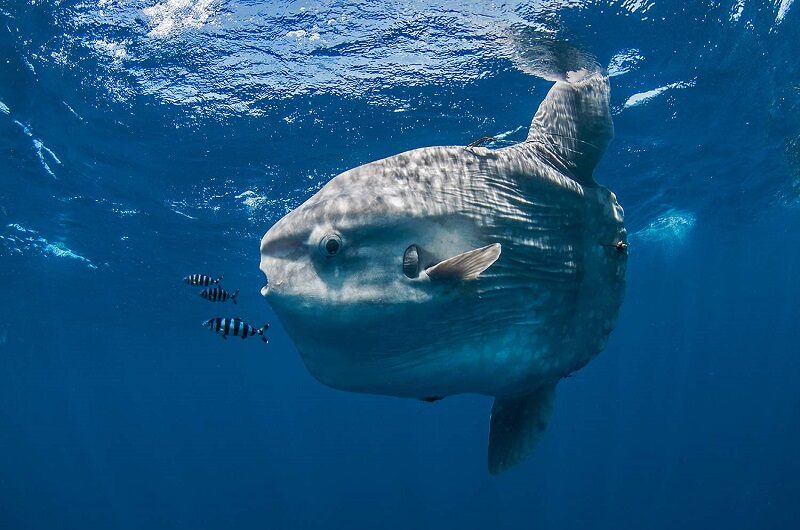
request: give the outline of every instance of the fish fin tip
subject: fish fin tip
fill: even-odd
[[[540,105],[530,127],[527,142],[543,145],[548,156],[553,157],[564,166],[575,180],[582,184],[590,184],[594,182],[592,175],[595,167],[605,151],[613,136],[613,126],[609,104],[609,84],[608,77],[602,73],[583,70],[574,74],[579,79],[556,82]]]
[[[501,253],[502,248],[499,243],[495,243],[457,255],[442,261],[426,269],[426,273],[431,280],[468,280],[475,279],[497,261]]]
[[[544,433],[552,414],[556,386],[553,382],[529,394],[508,398],[499,397],[495,398],[490,417],[490,431],[488,453],[488,466],[490,474],[495,475],[502,473],[515,466],[527,458]]]

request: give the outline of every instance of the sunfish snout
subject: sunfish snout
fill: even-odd
[[[276,261],[267,256],[262,255],[260,269],[264,277],[264,283],[260,290],[261,296],[265,298],[275,293],[275,289],[280,286],[283,282],[281,279],[285,275],[283,270]]]
[[[269,230],[262,239],[260,248],[261,254],[260,269],[264,276],[264,285],[260,291],[262,297],[267,297],[270,291],[270,282],[271,276],[274,276],[274,265],[273,261],[270,257],[270,252],[272,245],[272,239],[270,236],[273,230]]]

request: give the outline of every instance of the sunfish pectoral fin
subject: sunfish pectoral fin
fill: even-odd
[[[501,246],[498,242],[490,245],[466,252],[452,257],[442,261],[426,269],[425,272],[431,280],[468,280],[476,278],[487,269],[499,258],[501,251]]]
[[[552,413],[555,394],[555,383],[543,387],[532,393],[511,398],[496,397],[491,412],[488,457],[489,472],[494,475],[501,473],[515,466],[528,456],[545,431]]]
[[[583,71],[572,76],[583,75],[579,80],[559,81],[551,88],[538,110],[532,122],[527,140],[538,147],[540,156],[567,172],[577,181],[582,184],[589,184],[593,182],[592,173],[613,137],[613,126],[609,103],[609,85],[608,78],[600,72],[588,73]]]

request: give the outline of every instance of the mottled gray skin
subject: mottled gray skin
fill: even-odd
[[[626,241],[621,209],[613,193],[595,183],[590,174],[612,136],[607,79],[596,73],[575,84],[557,83],[539,109],[527,141],[504,149],[436,147],[418,149],[361,166],[342,173],[268,231],[261,242],[261,268],[270,283],[261,291],[280,318],[312,375],[325,384],[344,390],[412,398],[478,393],[511,400],[554,386],[557,381],[583,366],[603,348],[615,321],[624,291],[625,254],[608,245]],[[426,268],[453,256],[494,243],[502,245],[501,257],[475,280],[435,281],[424,276],[411,280],[402,271],[403,252],[413,243],[420,247],[420,264]],[[330,258],[318,246],[330,233],[342,238],[341,252]],[[499,472],[523,458],[538,436],[528,433],[527,448],[492,469]],[[550,411],[542,412],[541,432]]]

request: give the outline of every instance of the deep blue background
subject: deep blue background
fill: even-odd
[[[588,528],[792,528],[800,526],[800,391],[800,210],[798,196],[800,85],[800,7],[790,5],[778,21],[779,3],[747,1],[737,18],[737,2],[593,2],[481,5],[465,2],[316,3],[194,2],[195,11],[174,11],[177,26],[162,36],[150,2],[0,2],[0,102],[0,212],[0,468],[0,528]],[[550,83],[521,72],[510,40],[534,27],[536,38],[521,45],[533,55],[567,42],[607,64],[619,51],[636,49],[641,58],[629,72],[611,79],[617,136],[595,176],[618,194],[632,236],[626,301],[607,349],[590,365],[560,385],[553,420],[537,452],[518,469],[490,478],[485,459],[490,398],[459,395],[434,404],[332,391],[310,378],[269,307],[259,298],[258,239],[273,222],[341,170],[415,146],[461,143],[526,125]],[[271,343],[221,341],[198,326],[205,318],[234,311],[254,323],[272,322]],[[211,306],[179,282],[186,273],[225,273],[226,286],[243,289],[239,306]],[[629,96],[678,82],[694,86],[672,88],[638,106],[624,107]],[[303,38],[285,36],[303,28]]]

